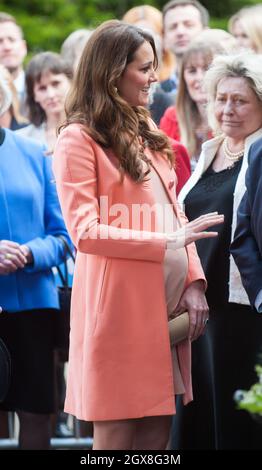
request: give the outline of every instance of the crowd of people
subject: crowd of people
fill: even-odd
[[[256,380],[254,368],[262,351],[262,253],[260,200],[262,195],[262,6],[244,7],[229,20],[228,31],[209,28],[209,12],[198,0],[171,0],[160,10],[148,5],[137,6],[126,12],[122,19],[106,21],[93,30],[83,29],[72,32],[61,46],[61,52],[45,51],[35,54],[24,68],[27,46],[21,27],[12,15],[0,11],[0,336],[9,351],[12,363],[10,386],[0,405],[0,437],[8,437],[6,411],[16,412],[19,419],[19,448],[24,449],[48,449],[61,413],[59,403],[65,399],[65,412],[82,421],[94,423],[93,449],[157,450],[174,449],[262,449],[261,430],[258,423],[235,405],[234,394],[237,389],[248,389]],[[72,292],[68,367],[58,360],[55,336],[56,318],[60,314],[57,287],[56,267],[66,260],[65,241],[76,253]],[[168,321],[180,318],[186,311],[189,324],[185,338],[176,344],[170,342]],[[64,414],[64,436],[72,436],[68,415]],[[66,379],[66,397],[56,384]]]

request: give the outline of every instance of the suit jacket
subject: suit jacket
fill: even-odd
[[[249,164],[246,176],[246,192],[242,200],[238,210],[237,225],[233,242],[231,246],[231,252],[234,258],[240,272],[242,281],[248,295],[251,305],[254,305],[257,296],[262,287],[262,194],[262,137],[250,147],[249,156]]]
[[[144,229],[142,238],[140,220],[128,216],[133,204],[144,204],[153,209],[155,203],[149,180],[138,184],[127,175],[121,180],[116,158],[110,150],[106,152],[77,124],[71,124],[59,135],[54,155],[54,169],[61,206],[69,232],[77,249],[72,298],[70,346],[68,376],[65,410],[84,420],[109,420],[173,414],[175,410],[173,376],[165,299],[163,266],[166,244],[164,238],[156,233],[157,227],[148,232]],[[175,191],[175,172],[159,153],[147,152],[161,179],[173,207],[177,211]],[[190,341],[185,341],[177,348],[186,391],[184,399],[185,403],[192,399],[190,367]],[[188,246],[189,267],[187,283],[204,277],[194,244]],[[115,222],[121,211],[127,211],[120,228]],[[178,214],[182,221],[183,216]]]
[[[5,138],[0,148],[0,240],[9,240],[22,244],[27,244],[33,253],[34,263],[6,276],[0,276],[0,304],[4,310],[12,312],[42,308],[58,308],[58,299],[57,292],[51,267],[61,263],[64,256],[63,243],[56,237],[61,234],[68,239],[67,232],[62,217],[51,167],[51,158],[44,155],[44,147],[30,139],[26,139],[7,129],[5,129]]]

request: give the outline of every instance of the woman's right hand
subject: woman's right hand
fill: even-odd
[[[205,214],[190,222],[186,224],[178,230],[172,233],[168,234],[167,239],[167,249],[175,249],[183,247],[187,245],[200,239],[207,238],[216,237],[218,234],[218,232],[206,231],[206,229],[213,226],[218,225],[224,222],[224,215],[219,214],[216,212]]]
[[[25,256],[19,244],[8,240],[0,240],[0,275],[7,275],[15,271],[20,268],[24,268],[27,261]]]

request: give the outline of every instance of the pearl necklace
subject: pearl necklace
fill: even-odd
[[[239,160],[244,154],[244,148],[237,152],[231,152],[228,146],[228,140],[226,136],[223,142],[223,150],[225,155],[228,160],[235,161]]]

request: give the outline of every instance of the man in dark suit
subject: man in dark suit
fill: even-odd
[[[233,256],[241,275],[242,282],[248,295],[250,303],[258,312],[262,312],[262,137],[250,147],[249,154],[249,166],[246,175],[246,185],[247,189],[239,207],[238,212],[237,226],[234,237],[234,240],[231,246],[231,252]]]

